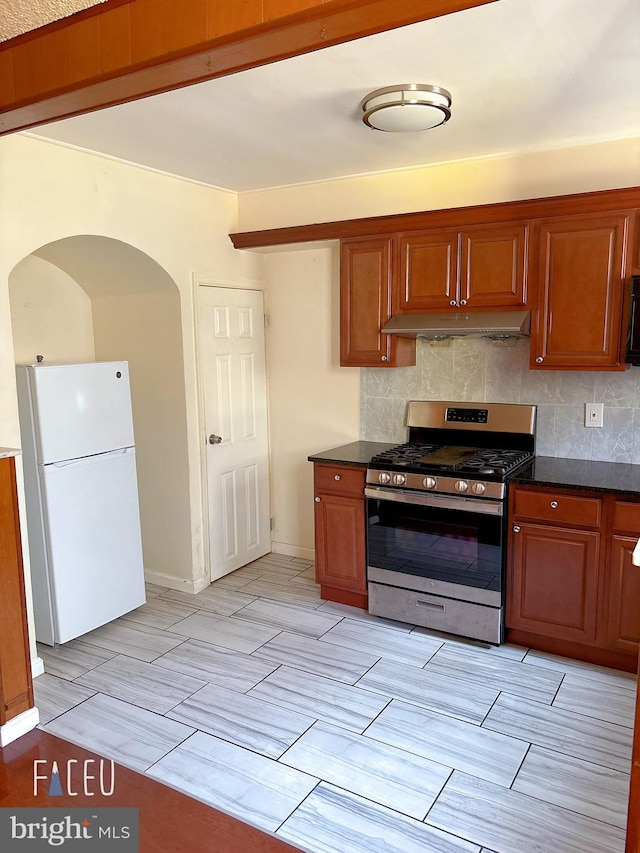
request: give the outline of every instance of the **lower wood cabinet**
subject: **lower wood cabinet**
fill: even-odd
[[[15,461],[13,457],[0,458],[0,677],[0,725],[4,726],[10,720],[34,706],[23,569],[18,513],[17,492],[15,474]]]
[[[611,546],[608,564],[606,595],[606,617],[608,645],[622,652],[636,653],[640,644],[640,567],[632,565],[632,553],[640,536],[640,504],[625,500],[616,500],[613,505]]]
[[[640,567],[632,566],[631,555],[640,535],[640,504],[619,499],[615,494],[587,494],[576,491],[516,486],[511,488],[506,623],[508,640],[538,649],[632,671],[636,671],[640,636]]]
[[[510,604],[507,626],[563,640],[592,643],[596,638],[596,627],[600,546],[600,533],[579,531],[541,525],[521,523],[514,525],[510,585]]]
[[[367,608],[365,499],[364,494],[365,469],[357,467],[314,463],[316,580],[320,584],[322,598],[360,607]]]
[[[639,537],[613,535],[608,577],[607,636],[607,645],[626,653],[637,654],[640,641],[640,567],[633,565],[631,561],[632,554]]]

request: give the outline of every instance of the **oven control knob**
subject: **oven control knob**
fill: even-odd
[[[380,472],[378,479],[380,483],[386,484],[390,482],[391,480],[391,476],[390,474],[386,472],[382,472],[381,474]]]
[[[486,492],[486,486],[483,482],[473,483],[471,490],[474,494],[481,495]]]
[[[437,484],[437,479],[431,476],[424,477],[423,483],[424,487],[428,489],[434,489]]]
[[[469,487],[468,482],[463,480],[459,480],[455,482],[454,487],[457,492],[463,493],[467,491]]]
[[[401,474],[396,474],[393,476],[393,480],[394,484],[398,485],[402,485],[406,483],[406,476],[407,475],[399,473]]]

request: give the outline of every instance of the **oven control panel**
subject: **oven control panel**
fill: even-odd
[[[488,409],[464,408],[457,408],[449,407],[446,409],[445,420],[447,422],[486,424],[488,423]]]
[[[422,491],[428,490],[436,493],[465,495],[476,498],[503,499],[506,493],[506,484],[502,482],[486,482],[469,479],[460,479],[455,476],[427,476],[413,472],[399,473],[372,468],[367,470],[366,479],[367,484],[389,486],[395,486]]]

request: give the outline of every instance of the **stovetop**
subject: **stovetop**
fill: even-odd
[[[452,474],[467,475],[484,479],[501,480],[533,457],[533,453],[527,450],[426,444],[418,442],[407,442],[384,452],[372,458],[370,466],[380,470],[411,472],[419,474]]]
[[[369,498],[381,492],[402,489],[405,493],[401,498],[406,502],[412,500],[412,493],[419,491],[442,495],[458,495],[465,498],[501,501],[506,497],[506,481],[510,475],[534,457],[536,407],[522,404],[462,403],[439,401],[410,401],[407,408],[408,441],[373,457],[367,469],[366,482],[370,489],[364,491]],[[396,491],[396,501],[402,496]]]

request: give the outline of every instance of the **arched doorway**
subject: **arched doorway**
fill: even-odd
[[[40,354],[47,361],[67,362],[128,360],[130,367],[145,573],[151,581],[160,582],[163,576],[192,578],[191,515],[187,445],[187,429],[180,293],[174,281],[156,261],[135,247],[115,239],[93,235],[75,235],[42,246],[20,261],[10,273],[9,286],[16,363],[30,363]]]

